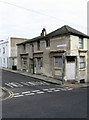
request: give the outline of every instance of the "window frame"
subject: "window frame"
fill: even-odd
[[[5,47],[3,47],[3,54],[5,54]]]
[[[37,58],[37,66],[40,68],[43,66],[42,63],[43,65],[42,58]]]
[[[85,60],[85,56],[80,56],[79,59],[79,68],[81,69],[85,69]],[[81,63],[82,64],[84,67],[81,67]],[[83,58],[82,60],[80,59]]]
[[[62,68],[63,60],[62,61],[62,56],[55,56],[54,59],[55,59],[54,62],[54,66],[58,68]],[[61,61],[56,61],[58,58],[60,60],[61,58]],[[62,64],[59,64],[60,63]],[[58,65],[57,66],[57,64],[58,64]]]
[[[27,65],[27,58],[23,58],[23,65],[26,66]],[[26,61],[24,61],[25,59]],[[25,64],[25,62],[26,62],[26,63]]]
[[[83,49],[83,38],[81,37],[79,37],[79,49]]]
[[[50,47],[50,39],[46,39],[45,42],[46,40],[46,46],[47,48]]]
[[[40,50],[40,40],[38,40],[37,43],[37,50]]]

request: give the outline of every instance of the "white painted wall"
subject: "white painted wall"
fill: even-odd
[[[9,50],[8,52],[9,48],[9,42],[7,41],[2,41],[4,42],[0,42],[0,67],[3,67],[8,68],[9,66]],[[2,52],[5,50],[5,53]],[[4,49],[4,50],[3,51],[3,49]]]

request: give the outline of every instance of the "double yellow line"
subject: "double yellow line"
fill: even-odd
[[[2,101],[12,98],[14,96],[13,92],[9,90],[4,87],[2,87],[0,86],[1,89],[9,93],[9,96],[5,98],[0,99],[0,101]]]

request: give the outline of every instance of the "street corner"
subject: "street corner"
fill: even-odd
[[[74,88],[76,89],[77,88],[85,88],[89,87],[89,84],[83,83],[85,84],[76,83],[78,84],[74,84],[68,83],[70,84],[67,83],[62,86]]]
[[[13,97],[13,92],[5,88],[0,86],[0,101],[3,101],[9,99]]]

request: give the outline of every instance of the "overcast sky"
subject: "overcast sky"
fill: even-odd
[[[18,37],[31,38],[39,36],[41,32],[44,27],[46,28],[47,33],[51,32],[63,26],[64,25],[68,25],[82,32],[87,34],[87,1],[89,0],[0,0],[0,39],[5,39],[5,40],[9,37]]]

